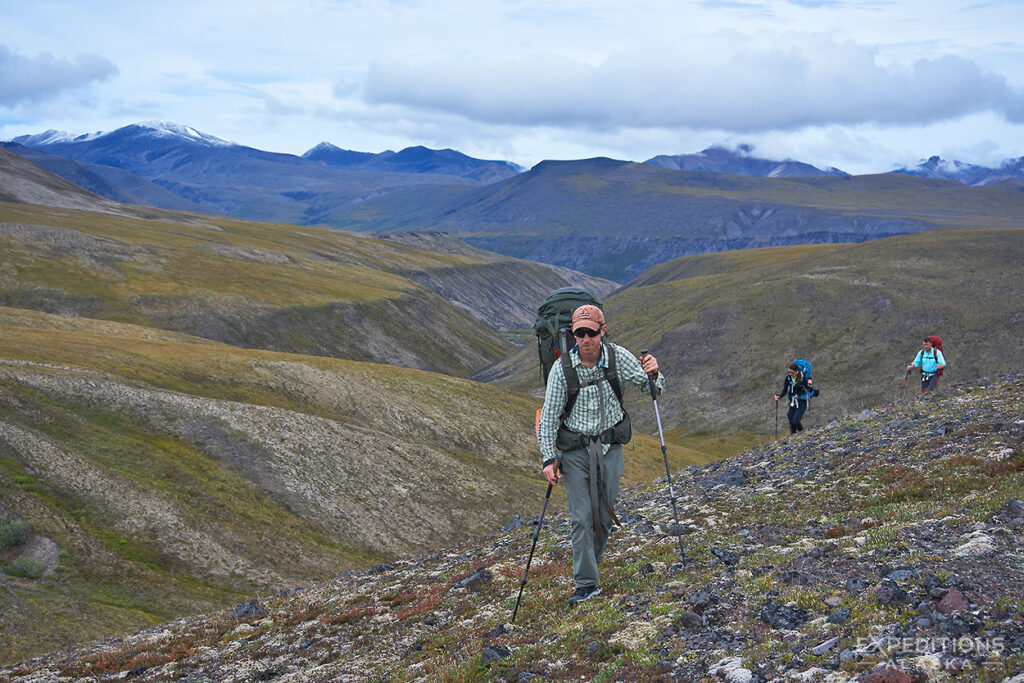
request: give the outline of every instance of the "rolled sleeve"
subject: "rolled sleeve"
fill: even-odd
[[[635,386],[639,391],[649,394],[649,376],[644,372],[639,359],[626,349],[616,345],[617,354],[616,359],[619,366],[620,376]],[[659,371],[654,383],[656,395],[660,396],[665,391],[665,376]]]

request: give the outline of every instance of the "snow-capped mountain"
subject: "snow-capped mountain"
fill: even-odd
[[[952,180],[973,186],[978,186],[1013,178],[1024,180],[1024,157],[1008,160],[998,167],[994,168],[977,165],[955,160],[945,160],[938,156],[933,156],[912,168],[902,167],[891,172],[930,178],[942,178]]]
[[[125,135],[148,136],[155,138],[162,138],[186,140],[212,146],[236,146],[236,143],[199,131],[191,127],[163,121],[149,121],[130,125],[111,132],[102,131],[74,136],[68,132],[52,130],[48,130],[40,134],[19,136],[10,141],[28,147],[43,147],[51,145],[75,143],[79,144],[93,142],[111,136]]]
[[[647,160],[646,163],[673,170],[702,171],[759,177],[801,177],[844,176],[849,174],[835,168],[819,169],[807,163],[790,160],[780,161],[761,158],[753,156],[753,148],[748,145],[741,145],[734,150],[719,146],[710,147],[696,154],[672,155],[660,155]]]

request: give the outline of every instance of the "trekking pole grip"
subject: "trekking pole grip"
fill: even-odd
[[[652,398],[652,400],[656,401],[656,397],[655,382],[657,378],[656,374],[647,374],[650,379],[649,384],[649,388]],[[644,356],[649,355],[648,349],[641,349],[641,358]]]

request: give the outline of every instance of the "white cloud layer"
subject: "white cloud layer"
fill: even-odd
[[[790,158],[858,173],[883,171],[936,154],[962,154],[964,161],[989,164],[1024,155],[1024,18],[1021,0],[641,0],[310,0],[178,0],[175,4],[100,0],[6,2],[0,24],[0,140],[51,128],[76,133],[110,130],[140,120],[163,119],[266,150],[300,153],[325,140],[344,148],[370,152],[416,145],[453,148],[482,158],[504,158],[528,166],[544,159],[604,156],[642,161],[658,154],[691,153],[715,144],[753,143],[759,155]]]
[[[991,110],[1016,123],[1024,123],[1024,90],[1011,87],[1004,76],[984,71],[966,59],[950,55],[916,61],[911,64],[880,64],[872,48],[810,36],[789,42],[778,40],[753,45],[747,37],[735,33],[683,50],[674,49],[616,54],[596,66],[557,56],[537,55],[512,59],[467,62],[451,60],[418,64],[389,62],[370,65],[364,96],[372,104],[395,104],[456,114],[472,120],[494,124],[608,128],[631,127],[718,129],[750,133],[830,125],[931,123]]]

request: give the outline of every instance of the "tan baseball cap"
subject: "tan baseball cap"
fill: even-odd
[[[584,305],[577,308],[574,312],[572,318],[572,331],[581,328],[586,328],[594,330],[599,330],[605,323],[604,315],[600,308],[592,305]]]

